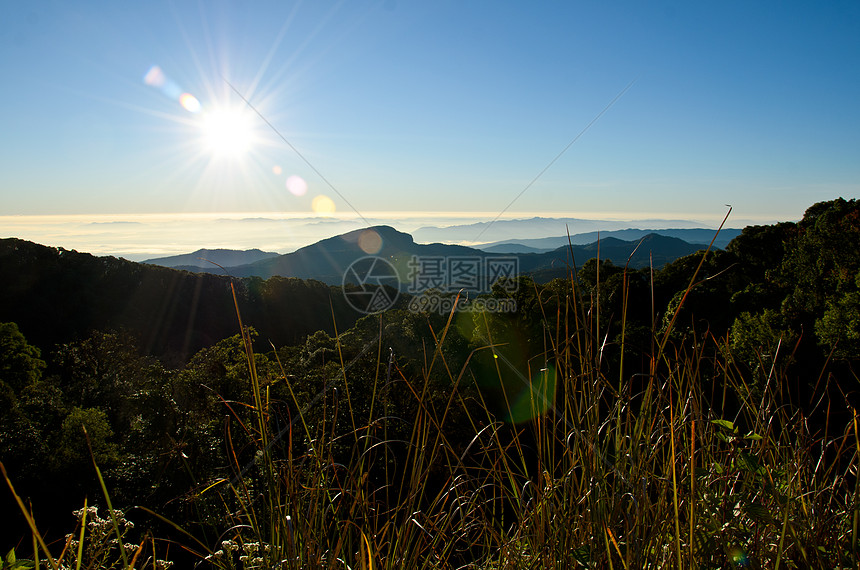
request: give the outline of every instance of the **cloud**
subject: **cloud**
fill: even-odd
[[[46,245],[102,255],[114,255],[136,260],[187,253],[206,248],[219,248],[243,250],[256,248],[281,253],[287,253],[315,242],[362,226],[363,222],[348,214],[342,217],[322,220],[305,214],[244,213],[188,213],[101,215],[32,215],[0,216],[0,237],[15,237]],[[398,212],[369,212],[367,218],[373,225],[388,224],[403,232],[413,233],[420,228],[486,222],[493,218],[480,213]],[[748,220],[730,220],[730,227],[744,227]],[[534,214],[520,214],[517,219],[533,217]],[[585,213],[577,213],[576,217],[585,217]],[[543,216],[554,217],[543,212]]]

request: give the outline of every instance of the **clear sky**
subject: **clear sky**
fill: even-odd
[[[731,203],[736,221],[797,220],[813,202],[860,195],[860,2],[737,2],[349,0],[152,2],[4,2],[0,19],[0,235],[15,235],[9,216],[79,215],[105,224],[128,216],[249,213],[286,217],[325,213],[396,217],[431,212],[475,212],[475,219],[489,220],[511,204],[505,215],[717,220]],[[532,184],[528,186],[589,123],[589,129]]]

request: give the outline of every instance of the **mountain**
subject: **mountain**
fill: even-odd
[[[496,242],[508,239],[513,235],[523,239],[531,239],[562,235],[568,232],[572,234],[587,232],[618,230],[629,228],[631,221],[615,221],[568,218],[551,218],[535,217],[529,219],[501,220],[443,227],[423,227],[411,232],[415,239],[421,242],[439,242],[472,244],[478,242]],[[636,223],[645,228],[700,228],[702,223],[686,220],[654,220],[641,220]]]
[[[679,258],[696,252],[703,248],[696,244],[690,244],[680,239],[652,233],[645,236],[640,240],[628,241],[610,237],[585,245],[563,246],[550,252],[535,254],[518,254],[520,272],[529,274],[536,282],[543,283],[559,277],[564,278],[569,276],[570,259],[571,253],[577,267],[581,267],[587,260],[598,257],[602,260],[608,260],[619,266],[628,265],[634,269],[652,266],[657,269]]]
[[[221,249],[201,249],[192,253],[158,258],[148,259],[141,263],[176,268],[193,268],[218,267],[212,263],[225,267],[231,267],[249,264],[268,258],[277,257],[279,253],[267,252],[257,249],[243,250]]]
[[[434,259],[441,271],[452,258],[462,265],[466,263],[483,264],[485,259],[492,259],[499,263],[516,263],[516,273],[554,274],[552,269],[568,266],[571,251],[578,266],[596,255],[620,265],[626,264],[630,258],[630,267],[644,267],[652,263],[657,267],[703,248],[676,238],[651,234],[633,242],[610,237],[591,244],[559,247],[551,251],[539,252],[525,250],[521,253],[495,253],[459,245],[433,244],[417,244],[411,236],[388,226],[374,226],[329,238],[287,254],[230,269],[232,276],[268,278],[274,276],[318,280],[330,285],[340,285],[349,281],[347,270],[357,260],[374,255],[391,263],[399,278],[401,288],[409,288],[415,273],[413,260],[421,259],[424,266]],[[221,273],[220,268],[204,267],[198,271]],[[636,254],[629,258],[638,245]]]
[[[426,257],[445,257],[484,256],[484,252],[463,246],[438,244],[416,244],[411,235],[396,230],[388,226],[373,226],[326,239],[284,255],[231,269],[231,273],[236,276],[255,276],[266,278],[276,275],[308,279],[316,279],[331,285],[342,285],[345,270],[357,259],[372,255],[401,264],[413,256]]]
[[[578,246],[595,242],[599,239],[611,237],[629,241],[635,241],[649,234],[654,234],[678,238],[689,243],[707,246],[715,236],[714,245],[723,250],[732,239],[740,235],[742,229],[728,228],[723,228],[717,236],[715,229],[699,228],[667,229],[658,229],[654,230],[629,228],[624,230],[595,231],[570,235],[570,243]],[[532,251],[548,251],[568,245],[568,236],[528,239],[510,239],[473,246],[484,251],[499,253],[518,253]]]
[[[525,253],[544,253],[558,248],[542,248],[532,247],[513,241],[506,243],[501,243],[478,247],[474,248],[489,253],[507,254],[510,253],[518,254]]]

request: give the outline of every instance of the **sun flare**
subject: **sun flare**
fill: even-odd
[[[240,159],[252,151],[255,143],[255,123],[251,114],[242,108],[222,108],[207,112],[201,116],[202,141],[205,147],[214,157],[234,159]]]

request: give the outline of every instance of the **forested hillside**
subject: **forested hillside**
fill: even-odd
[[[515,299],[517,312],[436,314],[409,312],[405,298],[395,309],[358,319],[338,290],[319,283],[281,278],[236,280],[238,306],[256,352],[249,368],[249,347],[239,328],[228,277],[174,271],[4,239],[0,256],[0,381],[0,459],[52,539],[61,539],[74,521],[68,513],[101,495],[81,425],[86,424],[95,460],[104,472],[116,505],[144,505],[177,520],[202,542],[227,532],[224,509],[245,523],[243,495],[208,491],[212,485],[265,487],[268,476],[286,486],[290,476],[256,475],[255,462],[272,459],[272,472],[304,465],[296,498],[324,483],[340,492],[318,519],[345,530],[376,522],[378,532],[396,533],[400,503],[417,510],[446,502],[460,480],[476,498],[484,487],[469,484],[504,464],[515,475],[491,483],[518,496],[498,503],[494,517],[537,523],[516,493],[545,498],[577,525],[545,524],[555,532],[568,532],[569,550],[584,560],[645,560],[653,551],[623,546],[633,533],[624,496],[636,493],[636,500],[678,524],[700,524],[704,538],[688,547],[716,565],[735,542],[752,549],[755,531],[778,537],[783,523],[761,513],[787,508],[792,470],[768,463],[771,451],[790,446],[828,459],[828,486],[815,489],[839,523],[783,511],[803,543],[848,545],[852,484],[854,406],[860,405],[860,202],[840,199],[810,206],[801,222],[747,227],[725,249],[687,255],[655,272],[588,260],[568,275],[543,284],[519,276],[516,288],[498,284],[489,297]],[[735,495],[700,497],[709,484],[673,480],[675,439],[687,442],[689,454],[710,453],[694,473],[720,483],[737,474]],[[462,549],[428,540],[414,555],[442,548],[448,561],[503,560],[510,552],[476,536]],[[578,482],[573,495],[586,492],[599,473],[615,491],[600,490],[605,510],[576,511],[576,503],[551,502],[551,491]],[[803,551],[789,543],[785,557],[833,565],[851,549]],[[3,517],[0,548],[9,549],[27,534],[22,515]],[[345,506],[347,489],[375,489],[363,510]],[[673,527],[654,523],[655,541],[683,546]],[[613,525],[622,544],[579,549],[606,535],[602,525]],[[670,505],[688,490],[700,513]],[[709,530],[708,523],[731,512],[733,503],[742,515],[728,516],[724,531]],[[530,551],[534,536],[522,529],[520,552]],[[153,530],[170,535],[172,530],[148,519]],[[17,512],[12,501],[3,497],[3,513]],[[574,468],[559,467],[575,452]],[[638,418],[649,418],[653,439]],[[779,420],[760,420],[765,409]]]
[[[0,239],[0,265],[4,278],[0,283],[0,320],[15,322],[31,342],[48,350],[56,344],[85,338],[92,331],[124,330],[134,335],[144,354],[160,357],[174,364],[183,362],[195,352],[235,333],[237,323],[230,284],[234,285],[240,308],[246,319],[254,324],[266,340],[279,345],[295,343],[317,330],[333,333],[335,325],[347,329],[362,315],[349,306],[340,290],[315,281],[283,278],[231,280],[229,276],[189,272],[43,246],[16,239]]]

